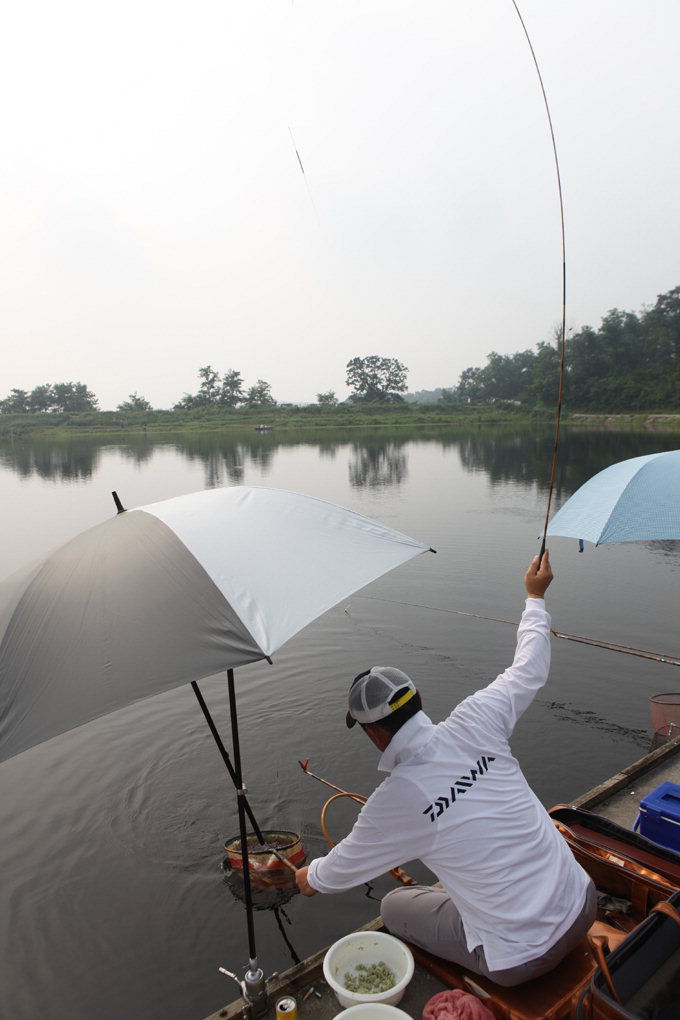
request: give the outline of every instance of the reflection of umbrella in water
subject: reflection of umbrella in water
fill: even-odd
[[[578,538],[582,545],[584,539],[597,545],[605,543],[680,539],[680,449],[633,458],[614,464],[595,475],[576,491],[554,516],[547,529],[547,535]]]
[[[235,667],[269,657],[297,632],[347,596],[429,547],[367,518],[314,498],[273,489],[235,487],[199,492],[125,512],[116,497],[119,515],[79,535],[55,552],[0,583],[0,760],[133,702],[190,681],[236,788],[243,859],[250,960],[250,997],[262,1005],[265,984],[257,964],[249,883],[246,816],[261,835],[244,794],[233,673]],[[232,764],[202,698],[196,681],[227,670],[234,760]]]

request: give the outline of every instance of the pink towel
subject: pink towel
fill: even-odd
[[[430,999],[423,1009],[422,1020],[495,1020],[494,1016],[486,1006],[475,996],[459,989],[442,991]]]

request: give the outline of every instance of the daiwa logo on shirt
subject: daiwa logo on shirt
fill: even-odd
[[[489,756],[482,756],[476,763],[476,767],[470,769],[469,773],[458,778],[450,788],[448,796],[440,796],[424,810],[423,814],[429,815],[431,823],[456,801],[457,797],[467,792],[479,778],[487,772],[491,762],[496,761],[495,757]]]

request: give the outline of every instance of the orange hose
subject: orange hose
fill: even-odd
[[[335,794],[328,799],[324,805],[321,812],[321,827],[324,835],[331,848],[335,846],[328,833],[325,820],[327,811],[332,802],[343,797],[348,797],[361,804],[365,804],[367,799],[361,795],[354,794],[347,792],[343,792]]]

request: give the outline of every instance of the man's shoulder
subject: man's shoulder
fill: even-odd
[[[399,813],[404,814],[412,808],[416,809],[423,796],[423,789],[416,776],[406,765],[395,769],[372,793],[363,810],[370,815]]]
[[[367,820],[387,834],[397,831],[406,832],[411,831],[418,822],[429,802],[426,791],[413,775],[409,775],[406,769],[398,769],[381,782],[373,791],[363,810]]]

